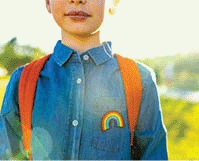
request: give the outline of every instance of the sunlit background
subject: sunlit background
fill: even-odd
[[[199,12],[198,8],[199,4],[199,0],[168,0],[164,1],[160,0],[120,0],[117,12],[110,22],[106,24],[106,29],[102,34],[102,39],[106,40],[110,40],[113,42],[115,51],[123,55],[134,58],[150,57],[159,56],[170,55],[178,53],[186,54],[190,52],[199,50],[199,25],[198,20]],[[44,50],[47,53],[51,52],[57,40],[60,39],[60,29],[55,23],[51,15],[47,11],[45,7],[45,0],[2,0],[0,3],[0,42],[1,44],[5,43],[13,37],[18,37],[18,44],[30,44],[33,46],[37,46]]]
[[[169,160],[199,160],[199,140],[198,135],[199,127],[198,123],[199,117],[199,32],[199,25],[198,21],[199,13],[199,0],[136,0],[121,0],[115,15],[106,17],[107,21],[105,25],[103,25],[101,33],[101,41],[112,41],[113,45],[113,51],[127,57],[135,59],[149,66],[155,71],[162,109],[164,122],[168,132],[168,138]],[[6,86],[13,70],[17,67],[52,51],[58,39],[61,39],[60,30],[54,21],[52,17],[47,11],[45,7],[45,0],[2,0],[0,3],[0,103],[1,105]]]

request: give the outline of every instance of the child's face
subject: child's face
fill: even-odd
[[[107,0],[46,0],[46,5],[49,13],[53,13],[52,14],[57,24],[61,27],[63,33],[64,32],[65,32],[76,35],[85,35],[94,33],[101,25],[104,19],[105,7],[105,1]]]

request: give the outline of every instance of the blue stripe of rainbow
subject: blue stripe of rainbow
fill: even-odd
[[[104,116],[102,120],[102,131],[104,131],[112,127],[110,125],[111,120],[114,120],[116,124],[117,127],[124,127],[124,121],[120,113],[115,111],[109,111],[111,112],[107,112]]]

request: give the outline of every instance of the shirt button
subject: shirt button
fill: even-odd
[[[77,126],[78,125],[78,121],[77,120],[73,120],[72,124],[73,126]]]
[[[84,55],[83,58],[85,61],[89,59],[89,56],[88,55]]]
[[[77,84],[80,84],[82,80],[79,78],[77,80]]]

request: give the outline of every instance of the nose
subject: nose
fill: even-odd
[[[85,4],[86,2],[86,0],[70,0],[70,3],[77,4],[75,5],[81,4]]]

